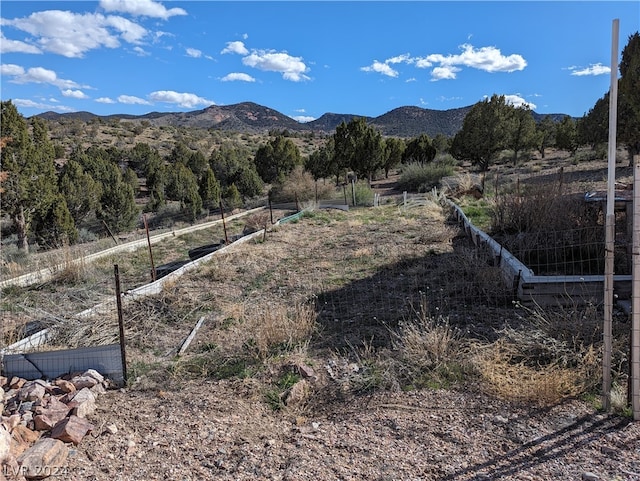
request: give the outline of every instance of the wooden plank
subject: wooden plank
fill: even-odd
[[[202,325],[205,319],[205,317],[204,316],[199,319],[197,323],[187,338],[182,345],[178,353],[178,356],[181,356],[186,350],[195,337],[198,331]]]

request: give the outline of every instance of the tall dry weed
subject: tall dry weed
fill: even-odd
[[[297,303],[293,306],[269,305],[256,309],[252,309],[251,316],[246,319],[246,331],[251,337],[246,344],[260,360],[265,360],[276,352],[283,352],[290,351],[309,340],[317,328],[316,313],[311,304]]]
[[[450,325],[448,318],[440,315],[436,316],[431,315],[425,298],[423,297],[419,307],[409,319],[400,322],[398,328],[392,332],[392,347],[398,353],[397,374],[402,384],[415,386],[448,384],[453,381],[462,381],[462,374],[466,369],[466,342],[461,332],[455,327]]]

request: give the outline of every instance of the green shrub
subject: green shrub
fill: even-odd
[[[442,178],[448,176],[453,175],[454,171],[453,165],[447,161],[443,162],[434,162],[427,164],[412,163],[403,166],[401,175],[398,181],[398,188],[405,191],[422,193],[429,192],[435,187],[437,187]]]

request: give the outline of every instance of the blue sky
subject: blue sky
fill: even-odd
[[[330,112],[376,117],[402,105],[444,110],[471,105],[493,94],[503,95],[516,106],[526,103],[538,113],[562,113],[578,117],[584,115],[609,88],[613,19],[619,19],[619,54],[632,34],[640,30],[640,1],[497,1],[405,1],[322,1],[255,2],[122,0],[78,1],[1,1],[0,6],[1,99],[11,100],[25,117],[51,110],[58,112],[88,111],[100,115],[187,111],[248,101],[264,105],[303,122]]]

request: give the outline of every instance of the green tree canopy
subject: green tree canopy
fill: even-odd
[[[333,139],[329,139],[326,143],[311,153],[305,163],[305,169],[313,176],[314,180],[324,179],[333,175],[332,164],[334,156],[333,153]]]
[[[260,147],[257,151],[254,159],[256,170],[263,181],[269,183],[277,181],[281,181],[292,171],[295,166],[302,164],[302,160],[299,150],[292,140],[281,135],[280,134],[266,144]]]
[[[634,155],[640,154],[640,33],[637,32],[629,37],[628,42],[623,50],[619,67],[620,75],[618,92],[619,96],[618,121],[618,137],[627,147],[631,162]]]
[[[358,175],[367,177],[370,181],[375,171],[383,167],[384,153],[384,145],[381,134],[374,128],[366,124],[366,119],[362,117],[355,117],[347,124],[343,121],[337,128],[333,136],[334,146],[334,159],[332,163],[337,177],[347,169],[351,169]]]
[[[636,32],[629,37],[627,45],[623,49],[619,66],[620,76],[618,83],[617,122],[617,140],[626,146],[631,162],[634,155],[640,154],[640,33]],[[591,110],[578,122],[579,143],[590,144],[594,149],[597,144],[608,142],[610,92],[606,92],[604,96],[599,99]]]
[[[210,166],[207,166],[207,168],[202,176],[199,185],[199,193],[204,207],[209,209],[218,207],[221,195],[220,185],[216,178],[214,173]]]
[[[518,154],[521,152],[535,147],[537,142],[536,124],[530,109],[527,105],[517,107],[513,107],[509,112],[507,116],[508,130],[505,146],[513,151],[513,163],[517,166]]]
[[[0,136],[6,143],[2,151],[2,169],[8,177],[3,183],[4,191],[2,195],[1,212],[9,217],[16,228],[18,236],[18,247],[28,252],[29,248],[28,238],[32,231],[32,222],[36,216],[43,217],[58,199],[57,179],[54,162],[54,150],[49,142],[45,124],[37,117],[33,122],[33,138],[29,134],[27,123],[10,100],[1,102]]]
[[[75,243],[78,238],[78,232],[73,218],[68,208],[65,197],[61,193],[57,193],[53,202],[46,211],[36,215],[34,222],[35,227],[34,230],[37,243],[42,247],[49,248],[58,248]]]
[[[187,212],[192,220],[195,220],[200,213],[203,205],[199,192],[197,179],[194,173],[185,165],[181,163],[176,163],[168,167],[168,181],[166,189],[167,197],[172,200],[179,201],[182,210]]]
[[[547,148],[551,147],[555,142],[555,131],[556,125],[550,115],[545,115],[541,121],[536,126],[536,135],[535,140],[537,149],[540,153],[543,159],[545,158]]]
[[[406,146],[405,142],[402,139],[390,137],[385,140],[384,151],[384,158],[382,167],[383,167],[385,174],[385,178],[388,178],[390,170],[399,165],[402,161],[402,159]]]
[[[557,126],[556,131],[556,148],[567,151],[574,155],[578,147],[578,136],[576,124],[572,117],[566,115]]]
[[[430,138],[426,134],[422,134],[416,138],[410,140],[407,144],[402,156],[402,163],[412,163],[414,162],[423,165],[430,162],[435,158],[437,151]]]
[[[490,98],[476,103],[465,117],[462,128],[455,136],[452,143],[451,152],[454,157],[459,160],[468,160],[479,167],[481,171],[486,171],[498,152],[504,149],[506,145],[508,132],[506,123],[510,108],[507,104],[504,96],[494,95]]]
[[[124,181],[122,172],[116,164],[110,163],[105,164],[106,176],[102,183],[102,193],[100,201],[100,206],[96,213],[98,219],[104,222],[112,232],[122,232],[130,229],[135,226],[139,213],[135,200],[133,188],[129,184]]]
[[[609,94],[607,93],[597,101],[587,114],[586,114],[576,122],[576,127],[578,139],[577,142],[581,145],[590,145],[593,150],[599,144],[608,142],[608,126]]]
[[[213,150],[210,156],[209,163],[222,190],[226,190],[233,183],[240,196],[246,198],[256,197],[262,193],[264,186],[263,182],[256,170],[251,153],[246,147],[230,143],[225,143],[218,149]]]
[[[59,190],[65,198],[70,214],[76,225],[79,225],[88,215],[99,207],[102,193],[102,186],[86,173],[78,161],[71,159],[67,161],[62,170],[59,179]]]

